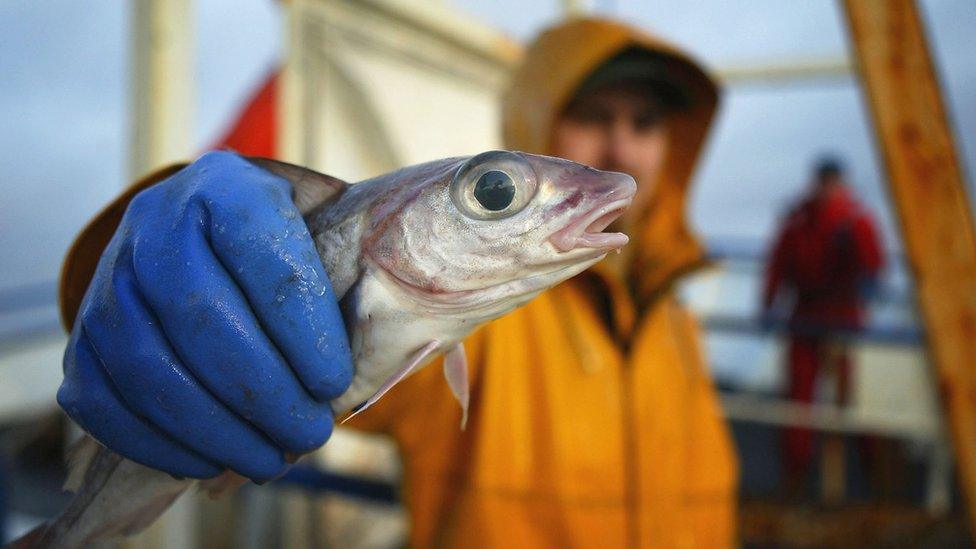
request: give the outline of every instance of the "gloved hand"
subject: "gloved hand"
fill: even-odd
[[[209,478],[228,468],[261,483],[287,470],[286,455],[306,453],[322,445],[330,437],[334,417],[328,401],[346,391],[353,375],[350,349],[332,288],[301,216],[291,199],[289,182],[258,168],[231,152],[213,152],[134,198],[100,261],[80,308],[64,360],[64,378],[57,401],[75,421],[100,442],[125,457],[180,477]]]

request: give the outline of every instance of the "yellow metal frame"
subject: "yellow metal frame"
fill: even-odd
[[[967,501],[970,524],[976,527],[976,240],[970,202],[919,11],[913,0],[843,0],[851,38],[888,176],[887,180],[917,288],[918,303],[927,334],[928,352],[935,369],[954,447],[962,491]]]

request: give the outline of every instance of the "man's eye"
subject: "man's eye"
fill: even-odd
[[[662,124],[664,120],[664,117],[662,113],[652,112],[654,113],[648,112],[649,113],[644,113],[635,117],[633,121],[634,129],[638,131],[647,131]]]
[[[611,118],[610,114],[599,109],[585,108],[576,108],[567,113],[567,117],[579,124],[592,125],[604,125],[609,124]]]

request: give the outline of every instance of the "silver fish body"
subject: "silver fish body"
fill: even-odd
[[[288,179],[340,304],[352,346],[356,374],[348,391],[330,403],[336,415],[362,413],[396,384],[443,353],[446,380],[462,407],[462,427],[467,415],[467,373],[461,341],[478,327],[516,308],[556,284],[579,273],[627,242],[626,235],[602,232],[629,204],[635,191],[634,179],[622,174],[602,172],[560,159],[505,151],[492,151],[472,157],[445,159],[414,166],[353,185],[299,167],[265,159],[251,159],[253,163]],[[136,533],[152,523],[178,496],[197,481],[179,479],[122,458],[87,438],[75,456],[67,486],[77,494],[62,515],[12,544],[16,547],[80,547],[97,539]],[[233,485],[241,478],[229,475],[202,483],[210,491]]]

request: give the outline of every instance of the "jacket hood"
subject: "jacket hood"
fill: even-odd
[[[515,73],[503,103],[503,135],[506,148],[539,154],[552,154],[550,141],[554,122],[589,76],[619,54],[632,49],[647,50],[660,59],[665,74],[686,92],[688,105],[673,117],[670,126],[671,140],[668,153],[652,198],[640,217],[640,234],[630,234],[635,258],[629,270],[631,287],[643,301],[665,290],[678,276],[704,263],[704,249],[687,224],[685,209],[690,178],[717,108],[719,97],[718,85],[698,64],[676,48],[649,34],[613,21],[596,18],[578,18],[563,22],[544,31],[527,50],[522,64]]]

